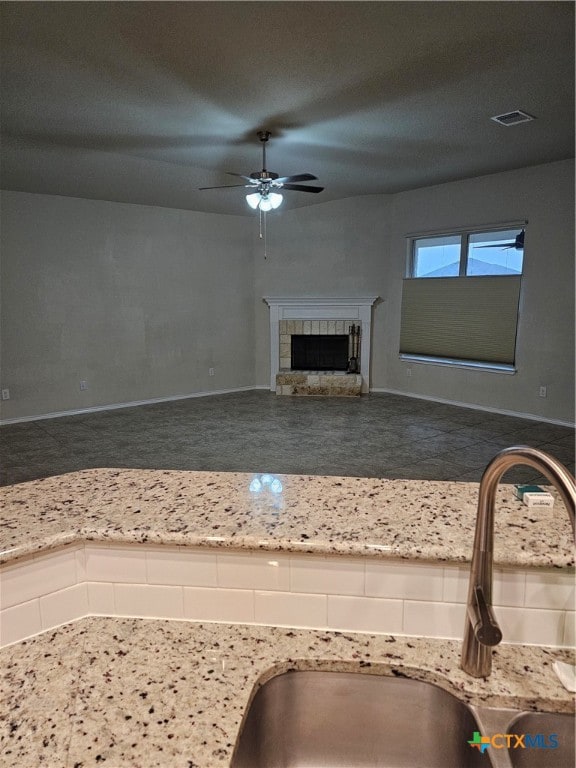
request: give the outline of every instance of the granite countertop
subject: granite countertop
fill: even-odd
[[[0,698],[6,716],[0,717],[0,768],[85,768],[104,765],[110,768],[222,768],[229,765],[242,717],[256,684],[290,669],[324,669],[412,677],[436,684],[474,705],[563,712],[573,711],[573,696],[561,687],[551,667],[554,659],[575,660],[568,650],[501,645],[494,650],[493,674],[486,681],[468,677],[459,668],[460,643],[452,641],[253,626],[92,617],[62,627],[1,650]]]
[[[83,541],[169,544],[173,545],[409,559],[432,562],[464,563],[470,560],[475,525],[478,483],[287,475],[278,475],[283,490],[274,494],[266,484],[259,493],[248,488],[257,475],[242,473],[200,472],[120,469],[91,469],[1,488],[2,526],[0,537],[0,565],[40,552]],[[514,498],[511,485],[501,485],[498,490],[498,506],[495,518],[495,563],[505,567],[574,567],[572,532],[567,513],[557,497],[554,509],[529,509]]]

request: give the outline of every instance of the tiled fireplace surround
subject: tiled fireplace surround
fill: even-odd
[[[278,394],[305,394],[356,395],[370,390],[370,358],[372,307],[378,297],[332,297],[328,298],[310,297],[264,297],[270,308],[271,372],[270,388]],[[348,334],[351,325],[360,326],[359,374],[349,374],[338,372],[291,372],[291,337],[296,334],[327,335]]]

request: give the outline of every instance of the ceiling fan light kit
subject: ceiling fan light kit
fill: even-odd
[[[251,208],[255,210],[258,208],[262,211],[266,212],[279,207],[283,200],[283,194],[272,192],[265,193],[259,192],[246,194],[246,201]]]

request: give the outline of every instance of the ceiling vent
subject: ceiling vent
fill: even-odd
[[[504,126],[510,126],[534,120],[534,117],[520,110],[516,110],[511,112],[492,117],[490,119]]]

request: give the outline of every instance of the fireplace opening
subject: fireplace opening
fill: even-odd
[[[291,370],[337,370],[346,371],[348,366],[349,338],[348,334],[336,335],[291,335]]]

